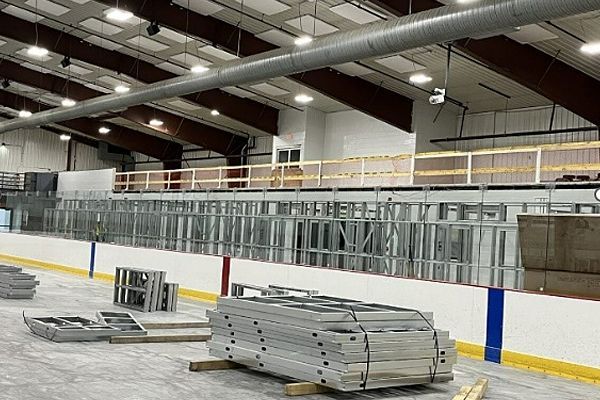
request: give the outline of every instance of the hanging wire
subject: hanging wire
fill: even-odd
[[[241,0],[240,9],[240,19],[238,27],[238,39],[236,56],[240,58],[241,51],[242,29],[244,14],[244,0]]]

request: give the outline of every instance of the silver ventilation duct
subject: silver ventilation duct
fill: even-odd
[[[306,45],[279,49],[229,62],[201,74],[191,74],[147,85],[124,94],[112,94],[84,101],[70,108],[61,107],[37,113],[30,117],[0,123],[0,133],[13,130],[63,121],[116,109],[207,90],[262,81],[272,78],[373,57],[379,57],[423,46],[470,37],[480,37],[486,33],[570,16],[600,9],[600,0],[482,0],[471,6],[458,4],[430,10],[396,19],[371,24],[362,28],[330,35],[316,40]]]

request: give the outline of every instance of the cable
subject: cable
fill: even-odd
[[[422,313],[422,312],[416,309],[407,309],[407,310],[415,312],[426,322],[430,329],[433,333],[434,347],[436,351],[436,356],[432,360],[434,364],[433,369],[429,366],[431,383],[434,383],[437,373],[440,357],[439,340],[437,332],[434,327],[429,321]]]
[[[371,352],[369,343],[368,332],[364,328],[358,319],[356,315],[355,311],[351,305],[349,305],[350,311],[349,313],[350,315],[358,325],[361,330],[365,336],[365,350],[367,354],[366,369],[364,376],[363,382],[361,386],[365,392],[367,389],[368,378],[370,369]]]

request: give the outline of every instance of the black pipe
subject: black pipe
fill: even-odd
[[[431,143],[454,142],[487,139],[493,139],[513,137],[532,136],[536,136],[558,134],[568,133],[587,132],[598,131],[599,127],[583,127],[581,128],[570,128],[553,130],[531,131],[515,132],[511,133],[482,135],[477,136],[457,137],[433,139],[430,140]]]
[[[183,161],[200,161],[205,160],[224,159],[246,157],[269,156],[273,154],[270,152],[265,152],[261,153],[249,154],[245,155],[241,154],[221,156],[200,157],[192,158],[188,158],[181,160],[158,160],[140,161],[128,162],[125,164],[131,164],[135,165],[140,164],[148,164],[168,162]]]

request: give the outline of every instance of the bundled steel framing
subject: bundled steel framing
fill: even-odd
[[[259,369],[274,374],[281,374],[294,379],[305,380],[342,391],[350,391],[447,381],[453,379],[452,369],[457,357],[454,340],[450,339],[448,332],[433,329],[433,314],[404,308],[324,296],[303,297],[287,296],[269,297],[220,298],[217,304],[217,310],[206,312],[214,329],[212,339],[207,343],[211,355]]]
[[[10,299],[32,299],[36,292],[36,288],[40,282],[35,279],[35,275],[22,272],[22,268],[13,266],[0,265],[0,297]]]
[[[152,312],[161,310],[166,311],[176,311],[177,307],[179,284],[166,283],[166,271],[157,271],[145,269],[117,267],[115,271],[115,275],[113,299],[114,303],[121,306],[144,312]]]

